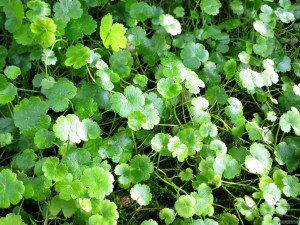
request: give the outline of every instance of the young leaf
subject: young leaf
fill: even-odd
[[[22,194],[24,193],[25,189],[23,183],[17,179],[17,175],[10,170],[8,169],[3,169],[0,173],[0,184],[1,188],[0,191],[0,208],[7,208],[12,204],[17,204],[22,198]]]
[[[176,200],[175,204],[175,208],[179,216],[186,218],[190,218],[191,217],[195,214],[195,210],[194,208],[196,204],[196,201],[194,197],[190,195],[182,195]]]
[[[132,130],[137,131],[141,129],[142,125],[146,123],[147,116],[142,112],[138,110],[137,111],[131,112],[128,116],[128,125]]]
[[[167,208],[163,208],[161,211],[160,209],[159,216],[160,219],[165,221],[166,225],[168,225],[172,223],[175,219],[175,211],[173,209]]]
[[[144,205],[148,205],[152,199],[152,194],[150,193],[150,189],[148,185],[142,184],[137,184],[132,188],[131,188],[130,192],[131,198],[137,201],[139,205],[143,206]]]
[[[57,27],[53,20],[50,18],[44,17],[46,18],[36,18],[34,19],[32,24],[31,25],[31,31],[34,35],[34,40],[44,48],[48,48],[49,47],[53,44],[55,43],[55,33],[57,29]]]
[[[81,44],[75,44],[77,45],[68,47],[66,54],[67,58],[65,62],[65,65],[68,66],[73,66],[74,69],[78,69],[87,64],[88,61],[90,57],[90,49]]]
[[[112,14],[108,14],[103,17],[101,21],[100,32],[100,36],[102,40],[105,47],[105,48],[109,48],[110,45],[113,51],[119,51],[120,48],[125,48],[127,43],[127,40],[125,36],[126,30],[127,30],[122,24],[118,23],[113,23]]]

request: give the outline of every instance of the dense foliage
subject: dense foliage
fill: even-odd
[[[50,0],[0,0],[0,209],[0,225],[49,224],[83,224],[96,225],[131,224],[154,225],[162,224],[189,225],[230,225],[245,224],[272,225],[286,223],[298,223],[300,203],[299,165],[300,161],[300,61],[299,56],[300,2],[287,0],[182,0],[168,1]]]

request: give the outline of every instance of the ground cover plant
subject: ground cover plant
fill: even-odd
[[[128,224],[157,225],[227,225],[248,224],[267,225],[299,223],[300,199],[299,167],[300,159],[300,61],[299,56],[300,2],[287,0],[190,0],[160,1],[58,0],[0,0],[0,225],[49,224],[78,224],[99,225]]]

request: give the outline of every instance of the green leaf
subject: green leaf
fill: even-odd
[[[36,159],[37,159],[37,155],[35,154],[33,150],[29,149],[25,150],[24,150],[22,154],[18,155],[16,158],[16,163],[17,167],[21,169],[22,170],[27,170],[33,167],[34,167]]]
[[[124,95],[120,93],[116,93],[112,95],[110,101],[112,104],[111,108],[122,117],[126,117],[132,112],[133,112],[137,110],[141,110],[143,105],[145,104],[145,99],[140,89],[136,87],[132,86],[127,86],[124,90]]]
[[[278,202],[281,197],[281,190],[277,187],[275,183],[268,183],[264,185],[262,189],[264,199],[269,203],[269,204],[274,205]]]
[[[177,17],[184,17],[185,13],[184,8],[180,6],[176,7],[173,11],[173,12],[176,16]]]
[[[9,133],[0,133],[0,147],[3,147],[12,143],[13,138],[11,134]]]
[[[50,122],[51,120],[50,116],[46,114],[49,108],[48,107],[46,103],[39,98],[37,97],[31,97],[28,99],[23,99],[20,103],[20,104],[15,106],[14,111],[14,122],[17,127],[19,127],[21,134],[22,134],[28,137],[33,138],[38,130],[42,129],[42,128],[46,129],[50,126]]]
[[[239,162],[240,162],[244,163],[245,161],[246,156],[250,155],[250,152],[243,146],[242,146],[238,148],[236,147],[232,147],[229,151],[228,153]]]
[[[132,130],[137,131],[141,129],[142,125],[146,123],[147,116],[142,112],[138,110],[137,111],[131,112],[128,116],[128,125]]]
[[[187,159],[188,153],[188,149],[185,144],[181,143],[180,139],[176,136],[169,139],[168,148],[169,151],[172,152],[172,156],[177,158],[179,162],[183,162],[186,157]]]
[[[75,44],[77,45],[68,47],[66,54],[67,58],[65,62],[65,65],[68,66],[73,66],[74,69],[78,69],[87,64],[88,61],[90,57],[90,49],[81,44]]]
[[[135,178],[133,179],[134,183],[136,183],[147,180],[150,178],[150,175],[153,171],[153,164],[150,160],[150,158],[146,155],[135,155],[132,160],[131,159],[130,165],[133,169],[132,172],[132,176]]]
[[[191,103],[194,106],[190,107],[190,112],[193,117],[193,120],[198,123],[202,124],[210,121],[210,115],[206,110],[208,109],[209,103],[205,98],[201,97],[196,97],[198,98],[193,98]]]
[[[54,139],[55,141],[55,136],[53,132],[46,129],[41,129],[37,131],[34,137],[34,144],[40,149],[45,149],[50,148],[53,144]]]
[[[219,0],[201,0],[200,6],[203,11],[209,15],[213,15],[214,16],[218,14],[219,12],[219,10],[222,5]]]
[[[14,205],[20,202],[22,198],[22,194],[24,193],[25,189],[23,183],[17,179],[17,175],[10,170],[8,169],[3,169],[0,173],[0,188],[1,186],[0,193],[0,208],[7,208],[11,205],[9,204],[14,204]]]
[[[145,30],[141,27],[139,26],[135,26],[137,27],[130,28],[127,33],[127,38],[129,43],[134,44],[132,45],[136,46],[140,45],[146,41],[146,34]]]
[[[139,74],[135,75],[135,76],[133,80],[134,83],[143,90],[145,90],[143,89],[147,86],[148,78],[144,75]]]
[[[10,102],[15,99],[15,95],[17,95],[17,88],[12,84],[6,81],[3,75],[0,75],[0,79],[1,79],[2,76],[4,79],[1,80],[1,81],[5,82],[1,84],[2,87],[0,89],[0,103],[5,104],[9,102]]]
[[[163,208],[161,211],[160,209],[159,216],[160,219],[165,221],[166,225],[168,225],[172,223],[175,219],[175,211],[173,209],[167,208]]]
[[[51,200],[49,208],[51,214],[55,216],[61,211],[62,211],[65,217],[68,218],[72,216],[77,210],[75,203],[75,200],[65,200],[61,199],[58,195],[55,195]]]
[[[257,87],[260,88],[264,85],[264,81],[261,75],[257,72],[250,69],[244,69],[239,73],[239,77],[241,81],[241,85],[245,88],[250,91],[255,91],[253,90]]]
[[[155,221],[151,219],[150,219],[146,221],[144,221],[140,224],[142,225],[157,225],[159,224]]]
[[[211,216],[213,214],[214,210],[212,205],[213,203],[213,197],[211,188],[204,183],[200,185],[199,184],[198,190],[197,188],[198,192],[199,193],[193,192],[191,194],[194,198],[196,201],[196,203],[194,207],[195,211],[195,214],[199,216],[203,216],[207,215]]]
[[[169,78],[164,78],[160,79],[157,85],[158,92],[165,98],[168,99],[178,96],[180,93],[182,88],[180,84],[178,83],[173,81],[173,79]]]
[[[84,186],[88,188],[88,192],[90,197],[99,199],[103,199],[103,198],[113,192],[113,185],[114,179],[113,175],[109,172],[106,171],[102,168],[98,166],[95,167],[85,169],[82,176],[81,177],[81,181]]]
[[[33,23],[31,23],[31,31],[34,35],[34,40],[44,48],[48,48],[49,47],[53,44],[55,43],[55,34],[57,27],[53,20],[50,18],[44,17],[46,18],[37,18],[33,20]]]
[[[66,165],[68,168],[68,172],[70,172],[72,174],[74,179],[79,179],[81,176],[83,172],[90,164],[92,160],[91,159],[91,155],[89,151],[85,149],[81,149],[77,148],[79,149],[73,149],[75,150],[68,149],[65,156],[62,159],[61,163]]]
[[[284,56],[281,60],[281,61],[278,62],[277,67],[277,68],[279,72],[283,72],[283,73],[287,72],[291,70],[291,60],[288,56]]]
[[[186,145],[188,149],[188,154],[189,156],[193,156],[195,153],[200,151],[202,147],[203,143],[201,142],[202,138],[200,135],[200,132],[197,131],[190,127],[188,128],[183,129],[177,133],[177,135],[182,143]]]
[[[216,173],[220,175],[222,175],[224,172],[224,177],[227,179],[233,179],[236,175],[240,173],[239,165],[238,162],[229,155],[225,154],[217,157],[216,158],[213,166]]]
[[[213,165],[215,160],[214,157],[210,156],[208,156],[205,160],[201,160],[199,164],[200,175],[204,176],[208,181],[208,183],[218,183],[220,181],[221,177],[222,176],[217,175],[214,170]]]
[[[217,126],[210,122],[206,122],[206,123],[201,124],[200,128],[199,132],[200,130],[200,135],[205,138],[206,137],[210,136],[212,138],[216,137],[218,133]]]
[[[76,110],[75,113],[79,118],[81,120],[83,119],[92,117],[97,111],[98,113],[98,108],[97,104],[94,100],[93,98],[85,98],[78,100],[76,98],[75,102],[75,106]]]
[[[159,123],[160,119],[158,110],[154,108],[154,104],[152,103],[151,103],[144,108],[143,112],[146,116],[146,121],[142,126],[143,129],[149,130],[153,129],[153,127]]]
[[[67,175],[68,174],[66,165],[62,164],[59,164],[59,159],[56,157],[48,157],[44,163],[42,167],[42,171],[43,171],[46,178],[50,180],[59,181],[64,180]]]
[[[100,203],[100,210],[101,214],[105,219],[114,221],[115,222],[114,220],[117,220],[119,218],[119,214],[117,210],[117,207],[115,203],[108,200],[102,200]]]
[[[242,198],[238,198],[236,204],[235,204],[238,210],[244,215],[246,220],[251,221],[253,221],[256,216],[257,218],[258,214],[258,210],[255,201],[250,197],[246,195],[245,195],[244,199]]]
[[[253,143],[250,148],[250,154],[252,155],[248,155],[245,160],[245,164],[251,173],[263,174],[267,174],[271,168],[272,163],[272,159],[270,158],[270,154],[268,150],[261,144]]]
[[[51,193],[50,188],[52,186],[52,182],[53,181],[49,180],[43,176],[39,176],[37,177],[30,177],[24,182],[25,190],[24,195],[23,193],[24,198],[31,198],[37,201],[43,202],[44,201],[49,197]],[[47,158],[42,158],[45,159]]]
[[[55,17],[61,19],[66,22],[70,22],[70,18],[75,19],[76,19],[80,18],[83,12],[83,11],[81,8],[81,3],[77,0],[60,0],[60,1],[55,3],[53,7],[53,11],[55,12]]]
[[[171,137],[169,134],[159,133],[153,137],[151,141],[151,145],[152,149],[156,151],[157,152],[161,152],[159,153],[163,156],[170,156],[171,154],[171,153],[168,149],[168,144]]]
[[[183,49],[180,54],[180,56],[183,61],[184,65],[188,67],[193,70],[195,70],[199,68],[201,64],[202,63],[206,62],[208,60],[209,54],[208,52],[203,45],[199,43],[189,42],[185,44]]]
[[[65,79],[60,79],[59,81],[55,82],[53,86],[49,88],[47,93],[46,94],[47,99],[46,102],[50,108],[51,107],[55,112],[58,112],[63,111],[67,109],[69,105],[69,101],[67,100],[74,98],[76,94],[77,89],[73,84],[73,83]]]
[[[57,119],[55,124],[53,126],[53,131],[55,132],[55,136],[61,140],[62,141],[66,141],[68,140],[74,143],[79,143],[83,140],[86,141],[87,139],[87,131],[83,124],[76,115],[70,114],[69,114],[65,117],[66,116],[61,116]]]
[[[300,136],[300,114],[296,107],[291,107],[291,111],[289,111],[281,116],[280,120],[279,124],[280,123],[281,130],[282,130],[285,132],[290,132],[292,127],[296,135]]]
[[[13,214],[15,213],[9,213],[11,214],[7,214],[6,217],[4,217],[0,218],[0,225],[27,225],[22,221],[22,217],[19,215]]]
[[[278,203],[277,202],[276,213],[280,215],[285,215],[288,211],[290,208],[290,206],[286,199],[280,199]]]
[[[219,221],[219,225],[237,225],[239,224],[239,220],[238,219],[235,215],[228,213],[223,213],[219,218],[218,223]]]
[[[98,138],[101,134],[102,130],[101,132],[99,125],[95,122],[91,120],[93,119],[84,119],[82,122],[84,130],[83,129],[85,137],[83,140],[87,140],[94,139]]]
[[[26,17],[30,20],[32,21],[33,20],[36,18],[42,18],[46,17],[50,15],[51,11],[48,4],[42,1],[38,0],[31,0],[31,1],[27,3],[27,7],[31,9],[26,12]]]
[[[132,64],[133,66],[133,59],[130,52],[127,50],[121,50],[117,52],[115,52],[109,57],[110,68],[122,78],[127,77],[130,75]]]
[[[243,14],[244,10],[243,3],[241,1],[237,0],[234,0],[230,2],[230,6],[233,12],[234,13],[238,15],[239,15]]]
[[[137,184],[132,188],[131,188],[130,192],[131,198],[137,201],[139,205],[143,206],[144,205],[148,205],[152,199],[152,194],[150,192],[150,187],[148,185],[142,184]]]
[[[45,64],[46,65],[55,65],[57,61],[57,57],[55,55],[54,51],[53,51],[49,49],[44,49],[43,52],[41,59]]]
[[[105,90],[109,90],[109,91],[113,89],[114,88],[114,84],[112,84],[120,81],[120,78],[118,74],[107,68],[105,68],[103,69],[97,70],[96,74],[99,78],[96,79],[96,83],[100,86]]]
[[[271,25],[260,20],[256,20],[253,24],[254,29],[262,35],[262,36],[267,37],[272,37],[270,38],[274,37],[274,31],[272,26]]]
[[[283,142],[279,143],[275,148],[275,158],[277,162],[281,165],[285,164],[289,173],[297,169],[300,163],[300,138],[298,137],[286,137]]]
[[[17,43],[20,44],[24,45],[28,45],[32,43],[34,36],[34,35],[31,31],[30,27],[30,23],[25,23],[21,25],[21,26],[18,30],[14,32],[14,38],[15,38]]]
[[[292,176],[288,175],[283,180],[283,184],[285,185],[283,189],[283,193],[288,197],[294,197],[296,198],[300,193],[300,185],[299,180],[296,176]]]
[[[163,14],[159,16],[159,24],[164,27],[167,32],[172,35],[177,35],[181,33],[181,26],[180,22],[171,15],[167,14]]]
[[[5,13],[6,17],[5,28],[11,33],[13,33],[19,29],[22,23],[24,15],[24,11],[23,7],[22,2],[21,0],[5,0],[7,1],[2,1],[0,4],[3,8],[3,12]]]
[[[136,21],[144,22],[147,18],[151,18],[153,14],[152,8],[145,2],[141,2],[137,3],[137,2],[130,6],[130,10],[129,13],[132,18],[138,20]]]
[[[191,179],[193,176],[193,170],[189,168],[188,167],[185,171],[181,171],[178,176],[179,176],[179,178],[183,181],[187,181],[191,180]]]
[[[226,104],[228,97],[224,88],[217,86],[212,86],[207,89],[205,93],[205,97],[209,102],[210,105],[213,105],[216,101],[221,105],[222,105]]]
[[[130,184],[133,180],[134,179],[132,174],[132,170],[134,170],[127,164],[120,164],[116,166],[114,171],[116,175],[119,175],[118,182],[119,180],[119,183],[125,186]]]
[[[83,35],[90,35],[95,32],[97,25],[96,21],[93,20],[93,17],[87,14],[83,14],[80,18],[75,19],[71,19],[71,20],[67,25],[65,30],[65,34],[68,39],[74,41],[75,41],[83,37]]]
[[[125,48],[127,43],[127,40],[125,36],[126,30],[127,30],[122,24],[118,23],[113,23],[112,14],[108,14],[103,17],[101,21],[100,32],[100,36],[102,40],[105,47],[105,48],[109,48],[110,45],[113,51],[119,51],[120,48]]]
[[[64,200],[67,200],[79,198],[80,194],[83,192],[84,188],[82,184],[79,180],[73,180],[73,176],[70,174],[68,174],[64,179],[57,182],[55,186],[55,190],[59,193],[59,197]]]
[[[267,215],[271,215],[272,217],[273,213],[274,215],[275,209],[274,205],[269,204],[268,202],[263,202],[265,203],[260,204],[260,208],[259,209],[260,213],[264,216]]]
[[[218,156],[225,155],[227,151],[227,149],[226,144],[220,140],[214,140],[210,142],[209,147],[210,149],[214,151],[216,156]]]
[[[196,201],[194,197],[190,195],[182,195],[176,200],[175,204],[175,208],[179,216],[186,218],[190,218],[191,217],[195,214],[195,210],[194,208],[196,204]]]

